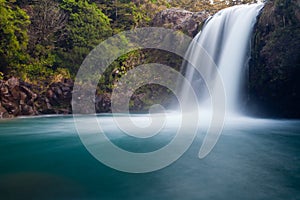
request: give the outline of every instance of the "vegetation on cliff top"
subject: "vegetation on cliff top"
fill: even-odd
[[[194,11],[208,10],[213,11],[232,5],[237,1],[231,1],[224,3],[226,1],[216,1],[216,5],[211,5],[208,0],[199,1],[183,0],[136,0],[132,1],[126,0],[39,0],[32,1],[26,0],[0,0],[0,9],[1,13],[0,20],[0,72],[7,76],[13,75],[19,77],[28,82],[35,82],[64,76],[68,78],[75,76],[79,66],[87,54],[100,42],[121,31],[133,29],[135,27],[148,26],[156,13],[164,9],[176,6],[177,7]],[[131,58],[127,57],[121,59],[125,60]]]
[[[26,82],[32,83],[47,88],[54,82],[62,82],[64,78],[73,79],[84,58],[92,49],[102,41],[113,35],[122,31],[151,25],[151,21],[157,13],[168,8],[174,7],[192,11],[205,11],[213,14],[219,10],[229,6],[244,3],[252,3],[252,0],[236,1],[230,0],[226,1],[216,0],[213,5],[207,0],[197,1],[189,0],[66,0],[0,0],[0,80],[15,76]],[[282,112],[286,116],[299,116],[299,95],[298,88],[299,82],[297,78],[299,71],[299,23],[300,19],[299,4],[297,0],[274,0],[267,3],[256,28],[255,37],[252,48],[252,59],[250,65],[250,71],[249,98],[253,105],[261,105],[281,116]],[[113,62],[99,81],[98,95],[109,96],[117,81],[131,69],[139,65],[154,62],[170,65],[179,70],[181,59],[166,52],[144,50],[131,52],[122,56]],[[159,91],[157,97],[163,94],[169,95],[170,91],[155,85],[138,89],[131,103],[140,106],[139,100],[151,104],[155,101],[149,102],[149,91]],[[264,109],[253,108],[254,112]],[[164,57],[160,56],[163,52]]]

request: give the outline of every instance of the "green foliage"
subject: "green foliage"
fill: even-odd
[[[0,80],[3,80],[4,76],[4,73],[2,72],[0,72]]]
[[[63,81],[65,78],[70,79],[71,77],[71,75],[68,69],[64,68],[56,68],[58,69],[54,72],[52,80],[54,82],[63,82]]]
[[[97,7],[97,5],[86,0],[79,1],[71,0],[63,0],[61,3],[61,8],[66,12],[68,16],[68,20],[65,31],[65,36],[64,40],[60,42],[58,54],[60,60],[55,64],[61,67],[69,68],[73,74],[77,74],[76,73],[84,58],[92,49],[102,41],[108,37],[112,35],[112,30],[110,26],[109,18]]]
[[[206,10],[211,10],[213,6],[211,5],[209,0],[196,1],[192,0],[173,0],[170,2],[173,7],[176,7],[191,11],[196,11],[194,12]]]
[[[6,71],[11,70],[16,73],[19,67],[22,63],[26,62],[27,57],[26,52],[26,48],[28,43],[27,26],[30,24],[28,15],[21,9],[17,6],[14,5],[8,1],[4,0],[0,0],[0,61],[1,59],[0,68],[1,71]]]
[[[137,12],[138,21],[139,21],[141,26],[149,25],[149,23],[154,17],[157,13],[161,11],[171,7],[170,1],[166,0],[136,0],[135,2],[134,0],[137,9],[136,14]]]
[[[104,14],[102,12],[96,5],[97,4],[92,4],[85,0],[81,1],[67,0],[63,0],[62,5],[61,3],[61,8],[68,12],[69,17],[68,24],[66,29],[67,33],[67,37],[65,41],[66,46],[71,49],[75,46],[81,46],[89,48],[92,48],[104,39],[111,36],[112,30],[111,30],[108,17]]]
[[[258,1],[256,0],[213,0],[213,4],[211,1],[212,0],[203,0],[199,1],[191,0],[171,0],[170,3],[172,7],[176,7],[191,11],[196,12],[205,10],[208,11],[213,14],[220,10],[225,8],[228,7],[241,4],[254,3]]]
[[[47,77],[52,74],[52,71],[49,69],[44,67],[43,64],[43,63],[38,62],[36,63],[28,64],[24,64],[19,67],[22,67],[22,72],[18,74],[22,79],[28,82],[35,82],[37,79],[41,81],[46,80]]]
[[[102,41],[116,33],[126,30],[131,30],[137,27],[149,26],[156,13],[162,10],[172,7],[178,7],[193,11],[220,9],[229,5],[231,1],[225,1],[217,0],[213,7],[208,0],[203,1],[181,0],[112,0],[37,0],[33,1],[27,0],[0,0],[0,71],[6,74],[19,76],[26,80],[31,82],[48,79],[58,80],[64,77],[70,77],[74,78],[80,65],[84,59],[91,50]],[[135,51],[123,55],[110,65],[104,76],[101,76],[99,87],[102,92],[110,92],[114,87],[117,81],[131,69],[143,63],[156,62],[165,62],[164,59],[168,60],[167,64],[174,59],[173,65],[177,66],[176,62],[181,62],[165,54],[164,58],[160,57],[160,53],[150,53],[139,51]],[[110,45],[112,55],[119,49],[113,49],[113,44]],[[124,38],[124,46],[129,42]]]
[[[113,29],[114,33],[117,33],[124,30],[129,30],[137,27],[148,26],[151,20],[157,12],[158,12],[171,6],[166,0],[137,0],[133,1],[125,0],[116,0],[112,1],[104,0],[96,0],[92,1],[95,2],[111,20],[111,25]]]
[[[66,13],[61,9],[59,4],[55,1],[51,0],[38,0],[33,3],[28,10],[28,13],[30,16],[31,23],[29,27],[30,45],[30,50],[34,49],[35,45],[39,44],[43,46],[47,47],[51,46],[53,48],[56,42],[58,42],[62,36],[62,31],[65,27],[67,19]]]

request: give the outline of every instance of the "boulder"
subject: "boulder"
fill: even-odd
[[[12,117],[8,112],[1,104],[0,102],[0,119],[7,118],[11,118]]]
[[[44,87],[35,85],[21,81],[18,78],[12,77],[6,80],[0,80],[0,118],[8,118],[16,116],[25,115],[52,114],[67,114],[71,113],[71,101],[72,95],[73,81],[69,80],[66,80],[63,82],[49,84],[47,91]]]
[[[97,94],[95,98],[95,104],[96,112],[99,113],[107,112],[111,112],[111,94],[107,93],[102,93],[104,94]]]
[[[208,12],[204,11],[196,12],[192,12],[181,9],[175,8],[171,8],[162,11],[156,14],[156,15],[152,21],[152,26],[160,27],[169,28],[182,31],[192,37],[194,37],[199,31],[201,27],[201,25],[210,15]]]

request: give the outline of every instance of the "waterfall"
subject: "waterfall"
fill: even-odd
[[[202,31],[197,34],[190,45],[186,54],[186,59],[194,62],[194,67],[189,63],[183,63],[182,72],[188,80],[192,86],[192,90],[189,85],[179,83],[181,95],[185,96],[189,92],[195,92],[199,100],[199,104],[202,105],[207,101],[209,94],[204,80],[195,68],[200,68],[204,70],[210,81],[214,81],[216,74],[216,68],[217,68],[224,85],[226,97],[226,113],[238,113],[240,88],[242,80],[245,75],[249,58],[250,47],[252,31],[255,24],[257,16],[264,5],[261,2],[260,4],[240,5],[227,8],[218,12],[204,24]]]

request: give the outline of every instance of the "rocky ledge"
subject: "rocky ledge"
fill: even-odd
[[[7,118],[11,118],[19,116],[29,116],[51,114],[72,114],[72,109],[71,104],[72,98],[72,94],[74,82],[69,79],[64,79],[59,82],[36,84],[27,83],[15,77],[12,77],[6,80],[0,80],[0,119]],[[156,103],[162,104],[169,103],[170,97],[167,91],[159,91],[166,88],[161,88],[155,85],[150,85],[147,89],[133,94],[131,98],[130,107],[130,111],[135,112],[144,112],[148,110],[150,106]],[[96,94],[92,100],[95,105],[95,111],[98,113],[107,113],[111,112],[111,93],[102,93],[100,94]],[[87,93],[92,90],[90,84],[85,84],[81,86],[82,91],[87,92],[83,96],[79,97],[78,102],[87,101],[87,97],[92,95]],[[76,112],[86,113],[87,108],[82,104],[81,110]]]
[[[15,77],[12,77],[7,80],[0,80],[0,118],[11,118],[17,116],[27,116],[43,114],[66,114],[71,113],[71,108],[70,103],[72,94],[73,82],[67,79],[62,82],[48,84],[50,85],[46,87],[44,85],[40,86],[32,84],[27,83]]]
[[[192,37],[194,37],[199,31],[201,27],[201,25],[210,15],[209,13],[205,11],[197,12],[191,12],[181,9],[174,8],[170,8],[162,11],[157,14],[156,15],[152,21],[152,26],[160,27],[169,28],[182,31],[188,35]]]
[[[12,77],[7,80],[0,80],[0,118],[11,118],[19,116],[30,116],[48,114],[71,114],[72,112],[71,104],[73,87],[74,83],[71,79],[65,79],[59,82],[49,83],[43,83],[39,85],[27,83],[15,77]],[[111,104],[110,99],[110,94],[105,93],[96,95],[95,100],[95,104],[96,112],[110,112],[110,108]]]

